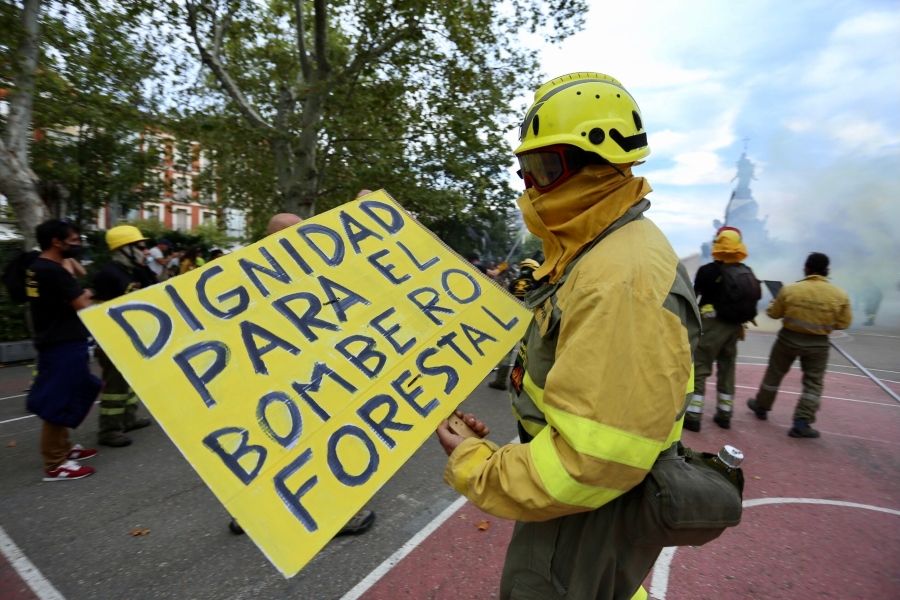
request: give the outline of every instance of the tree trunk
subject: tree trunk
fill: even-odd
[[[322,107],[321,91],[311,92],[304,103],[302,118],[302,128],[298,136],[296,153],[294,157],[297,180],[297,187],[292,192],[292,201],[296,202],[301,212],[296,213],[306,218],[315,214],[319,180],[317,160],[318,138],[321,123]]]
[[[37,177],[30,168],[29,161],[35,71],[37,67],[39,52],[39,26],[40,0],[25,0],[22,15],[23,35],[17,53],[17,71],[14,82],[14,89],[10,99],[10,109],[4,140],[0,140],[0,190],[8,199],[16,214],[20,231],[25,239],[26,248],[35,244],[35,227],[45,218],[45,210],[37,190]]]
[[[275,162],[278,188],[282,199],[281,206],[283,211],[296,214],[305,219],[314,216],[318,191],[318,171],[316,163],[316,129],[306,127],[300,135],[292,135],[288,132],[277,132],[270,142]]]
[[[0,139],[0,192],[7,197],[17,218],[19,230],[24,238],[24,247],[30,250],[36,243],[35,227],[45,219],[44,205],[37,193],[35,183],[36,177],[28,166],[21,164],[16,155],[7,148]]]

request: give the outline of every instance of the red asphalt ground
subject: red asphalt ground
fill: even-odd
[[[815,440],[797,440],[786,435],[801,385],[799,369],[793,369],[785,379],[768,421],[758,421],[744,404],[753,395],[766,367],[762,365],[738,365],[735,410],[731,430],[721,430],[711,420],[714,408],[709,390],[702,433],[685,432],[683,442],[694,448],[714,451],[728,442],[745,451],[745,503],[759,498],[786,499],[772,504],[745,507],[742,523],[703,547],[677,547],[666,574],[662,558],[644,584],[652,598],[673,600],[833,598],[837,599],[900,598],[900,406],[866,377],[828,372],[817,427],[823,436]],[[363,595],[364,600],[428,599],[433,600],[479,600],[498,597],[499,578],[513,523],[489,516],[467,503]],[[788,499],[817,499],[821,504],[790,503]],[[827,502],[852,503],[873,507],[838,506]],[[714,379],[708,380],[707,388],[714,391]],[[889,384],[900,393],[900,385]],[[890,509],[881,513],[871,508]]]
[[[824,436],[817,440],[796,440],[786,435],[800,387],[800,371],[795,368],[784,380],[779,398],[767,421],[759,421],[745,408],[745,399],[753,394],[764,372],[764,365],[738,365],[736,409],[730,431],[721,430],[711,420],[713,408],[709,397],[702,433],[685,432],[684,443],[695,448],[714,451],[726,442],[745,450],[745,502],[757,499],[816,499],[821,504],[802,504],[785,501],[745,508],[742,524],[705,546],[677,548],[666,572],[663,557],[644,585],[657,600],[833,598],[839,599],[900,598],[900,406],[865,377],[829,372],[826,378],[825,395],[816,425]],[[513,523],[489,516],[467,503],[361,596],[366,600],[455,600],[496,598],[505,551]],[[0,553],[0,596],[5,600],[32,600],[37,598]],[[827,502],[856,503],[865,507],[831,505]],[[711,378],[707,389],[715,389]],[[900,393],[900,385],[889,384]]]

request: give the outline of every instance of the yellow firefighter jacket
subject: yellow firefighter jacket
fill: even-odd
[[[783,287],[767,309],[768,316],[775,319],[783,319],[783,328],[797,333],[826,336],[834,329],[845,329],[850,326],[852,318],[850,304],[847,294],[842,290],[829,282],[826,277],[819,275],[810,275],[799,281]]]
[[[661,452],[679,439],[687,391],[692,390],[692,351],[699,333],[699,318],[690,280],[661,231],[641,214],[650,204],[643,199],[618,220],[570,266],[564,279],[531,292],[526,300],[535,311],[513,379],[518,395],[514,400],[514,413],[533,440],[500,448],[486,440],[467,438],[452,454],[445,470],[445,479],[480,508],[496,516],[524,521],[539,521],[599,508],[641,482]]]

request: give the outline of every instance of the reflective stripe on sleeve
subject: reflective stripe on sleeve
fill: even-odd
[[[667,449],[674,443],[681,439],[681,435],[683,428],[684,417],[683,416],[674,423],[672,430],[671,430],[667,439],[662,448],[663,450]]]
[[[645,470],[649,470],[663,448],[658,440],[644,437],[545,405],[545,415],[549,424],[555,428],[570,446],[580,454]]]
[[[660,452],[668,446],[661,446],[660,441],[635,434],[543,404],[543,390],[534,383],[526,373],[523,387],[544,415],[547,421],[577,453],[588,456],[646,470],[650,469]]]
[[[601,506],[613,500],[625,491],[587,485],[579,482],[572,477],[563,465],[554,446],[551,428],[546,426],[529,444],[529,448],[534,466],[543,486],[549,495],[557,501],[566,504],[594,508]]]

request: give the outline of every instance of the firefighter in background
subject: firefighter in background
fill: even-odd
[[[536,282],[533,276],[534,271],[541,265],[534,258],[526,258],[518,263],[519,273],[517,277],[511,281],[508,290],[517,298],[521,301],[523,301],[527,293],[536,287]],[[498,365],[494,379],[488,385],[492,388],[502,390],[508,390],[508,379],[513,367],[518,348],[517,344],[508,356]]]
[[[755,397],[748,400],[748,406],[758,419],[765,420],[775,400],[780,383],[798,356],[802,371],[802,391],[793,414],[793,425],[787,435],[798,438],[818,438],[821,434],[811,426],[819,409],[829,351],[829,335],[832,331],[849,328],[852,320],[851,306],[846,292],[828,282],[829,258],[825,254],[814,252],[808,256],[804,268],[805,279],[782,287],[767,309],[768,316],[774,319],[782,319],[782,327],[771,350],[766,372]]]
[[[508,549],[500,587],[500,599],[537,598],[579,600],[647,598],[641,584],[663,548],[634,544],[632,522],[623,516],[637,510],[638,494],[627,493],[642,482],[662,452],[671,453],[680,437],[700,319],[690,279],[664,235],[644,214],[648,207],[649,182],[632,174],[632,166],[650,154],[638,104],[616,79],[599,73],[573,73],[541,85],[521,127],[517,156],[527,188],[518,201],[528,229],[541,239],[545,260],[533,275],[544,283],[527,296],[534,314],[513,372],[513,405],[524,443],[498,446],[480,437],[461,438],[442,421],[436,433],[449,458],[444,479],[481,509],[498,517],[518,520]],[[471,414],[463,419],[480,436],[487,428]]]
[[[756,306],[761,296],[761,289],[751,269],[742,262],[749,256],[739,229],[726,226],[718,230],[712,246],[713,262],[701,266],[695,277],[694,288],[698,298],[702,320],[702,332],[695,356],[694,390],[685,417],[684,428],[699,433],[704,408],[706,379],[712,373],[713,363],[716,363],[716,410],[713,420],[720,428],[729,429],[733,410],[737,348],[738,341],[744,338],[744,323],[751,321],[756,317]]]
[[[94,280],[94,300],[107,301],[157,282],[156,278],[145,262],[145,238],[137,228],[129,225],[120,225],[106,231],[106,240],[112,259],[100,269]],[[149,426],[151,422],[149,418],[138,416],[138,397],[102,349],[98,347],[96,357],[102,369],[103,388],[100,397],[98,444],[112,447],[129,446],[133,442],[126,432]]]

